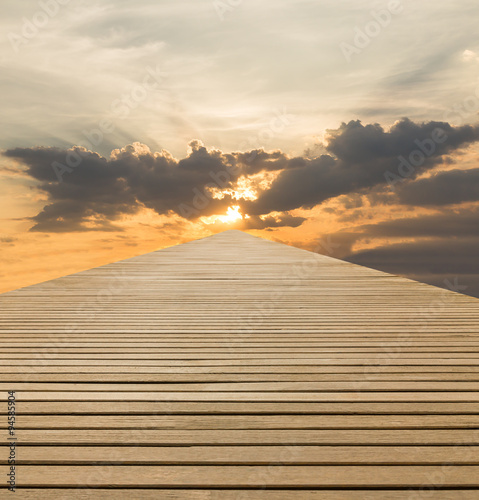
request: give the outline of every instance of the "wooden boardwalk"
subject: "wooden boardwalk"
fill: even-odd
[[[0,498],[13,498],[7,488],[8,458],[7,391],[15,391],[16,483],[18,499],[101,498],[216,500],[308,499],[313,500],[479,499],[479,300],[234,231],[227,232],[1,295],[0,300],[0,340],[3,443]]]

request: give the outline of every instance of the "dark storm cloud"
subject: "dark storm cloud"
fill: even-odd
[[[249,213],[258,214],[302,208],[310,208],[330,198],[406,179],[411,180],[422,172],[432,169],[444,161],[444,156],[472,143],[479,140],[479,126],[469,126],[455,127],[443,122],[432,122],[416,124],[408,119],[403,119],[386,132],[379,124],[363,126],[359,120],[343,124],[337,130],[329,131],[329,141],[326,149],[330,154],[313,159],[299,158],[290,161],[289,166],[296,167],[283,170],[268,190],[260,194],[258,200],[245,203],[245,210]]]
[[[294,168],[294,162],[290,160],[280,151],[266,152],[263,150],[254,150],[247,152],[233,153],[237,160],[242,166],[242,173],[245,175],[253,175],[263,171],[274,171],[281,170],[285,168]]]
[[[463,239],[469,240],[476,238],[479,250],[479,207],[472,207],[453,211],[449,210],[432,215],[424,215],[415,217],[401,218],[370,224],[363,224],[323,236],[330,242],[331,255],[340,258],[348,258],[355,253],[351,250],[355,244],[360,241],[374,242],[376,240],[410,239],[416,241],[423,240],[440,242],[442,240],[453,241],[459,246]]]
[[[456,290],[479,297],[479,261],[477,257],[479,246],[479,207],[454,211],[444,211],[438,214],[399,219],[373,224],[361,225],[351,229],[327,235],[334,255],[348,261],[390,273],[402,275],[441,287],[448,287],[447,283],[452,282],[460,275],[463,286],[467,285],[467,289]],[[377,246],[366,250],[352,251],[353,245],[361,240]],[[404,242],[400,239],[411,240]]]
[[[449,275],[472,274],[479,274],[479,258],[477,260],[478,238],[466,238],[461,240],[447,239],[424,241],[416,241],[409,243],[400,243],[381,246],[373,249],[360,251],[344,259],[351,262],[391,273],[405,275],[428,274]]]
[[[381,271],[404,276],[415,280],[473,296],[479,297],[479,262],[477,258],[479,239],[469,238],[457,241],[444,239],[429,241],[421,241],[383,246],[374,249],[361,251],[345,258],[349,262],[377,269]]]
[[[461,170],[457,169],[445,172],[439,173],[429,178],[419,179],[414,182],[406,183],[399,187],[398,191],[399,201],[404,204],[418,206],[459,204],[460,203],[479,200],[479,169]]]
[[[283,213],[276,217],[270,216],[265,217],[261,218],[257,216],[253,216],[245,220],[243,224],[242,229],[262,229],[278,227],[298,227],[308,219],[301,217],[293,216],[287,213]]]
[[[475,237],[479,237],[479,208],[472,208],[455,211],[447,211],[432,215],[425,215],[418,217],[404,218],[373,224],[362,225],[356,228],[360,235],[369,237],[394,238],[416,238],[420,237],[424,238]]]
[[[194,219],[199,216],[225,212],[233,200],[228,196],[222,199],[212,199],[208,194],[207,186],[224,189],[231,188],[240,176],[284,167],[285,157],[280,152],[267,153],[258,150],[247,153],[224,154],[218,151],[208,151],[199,143],[194,141],[190,144],[191,152],[187,158],[178,161],[165,152],[155,154],[140,145],[129,146],[115,153],[111,159],[106,159],[95,153],[79,148],[64,150],[57,148],[19,148],[7,151],[5,155],[22,161],[27,167],[26,173],[40,182],[39,189],[49,194],[49,202],[39,214],[35,216],[33,230],[50,232],[116,229],[112,222],[122,215],[135,213],[142,206],[155,210],[159,214],[176,213],[186,218]]]
[[[33,231],[115,230],[114,222],[123,215],[136,213],[143,206],[162,214],[177,214],[186,219],[194,220],[201,216],[224,213],[231,204],[241,205],[242,212],[251,215],[250,226],[265,227],[265,219],[273,227],[299,225],[303,219],[293,217],[286,212],[299,208],[311,208],[333,197],[364,192],[390,183],[389,175],[407,177],[407,185],[420,173],[431,169],[445,161],[446,155],[479,140],[479,126],[453,127],[447,123],[435,122],[416,124],[404,118],[387,132],[378,124],[364,126],[358,121],[345,122],[336,130],[328,131],[327,153],[315,158],[301,157],[290,158],[280,151],[266,152],[260,149],[247,152],[224,153],[217,150],[207,150],[198,140],[190,143],[190,155],[178,161],[165,151],[153,153],[139,142],[115,151],[110,159],[78,147],[68,150],[57,148],[17,148],[3,153],[22,162],[27,166],[26,173],[39,182],[38,188],[48,194],[48,204],[34,218]],[[229,194],[220,199],[211,197],[208,187],[233,190],[237,179],[261,172],[280,172],[269,188],[259,192],[256,201],[234,200]],[[399,183],[400,195],[405,200],[414,198],[414,186],[409,193],[404,183]],[[257,218],[272,212],[284,214],[279,218]],[[414,164],[413,168],[404,172],[404,162]],[[430,185],[429,198],[434,198],[434,185]],[[464,191],[474,197],[474,188]],[[457,176],[458,185],[465,182]],[[438,189],[442,178],[437,176]]]

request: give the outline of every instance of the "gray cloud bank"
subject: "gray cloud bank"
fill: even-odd
[[[185,159],[177,160],[165,151],[155,153],[137,144],[115,151],[110,159],[78,147],[67,150],[56,148],[19,148],[7,150],[4,155],[21,161],[27,168],[27,174],[38,181],[38,188],[48,195],[49,203],[35,216],[33,230],[49,232],[114,229],[114,221],[123,215],[134,213],[144,206],[162,214],[176,214],[191,220],[207,215],[222,213],[232,204],[239,204],[244,212],[256,217],[256,225],[265,225],[257,219],[274,211],[283,213],[282,219],[285,225],[299,222],[288,217],[288,212],[298,208],[311,208],[331,198],[383,186],[397,189],[400,202],[420,205],[453,203],[477,199],[478,188],[470,182],[478,177],[477,171],[458,171],[444,173],[429,179],[415,179],[420,175],[447,161],[449,155],[479,140],[479,126],[465,126],[455,127],[443,122],[414,123],[405,118],[386,131],[378,124],[364,126],[360,121],[352,121],[328,132],[327,154],[311,159],[304,157],[291,158],[279,151],[267,152],[261,150],[227,153],[207,149],[196,140],[190,144],[191,152]],[[256,200],[235,200],[228,194],[223,199],[211,198],[208,188],[233,189],[239,178],[252,176],[261,172],[278,172],[277,176],[269,188],[260,191]],[[271,219],[271,226],[278,226],[278,219]]]
[[[477,257],[479,248],[479,206],[445,210],[433,215],[425,215],[357,226],[352,230],[344,230],[327,236],[335,256],[354,263],[405,276],[437,286],[451,288],[451,283],[459,283],[460,287],[457,291],[479,297],[479,261]],[[352,250],[354,244],[360,241],[367,241],[373,244],[373,248],[356,251]]]

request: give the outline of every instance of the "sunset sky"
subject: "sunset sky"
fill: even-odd
[[[479,6],[476,0],[372,1],[350,0],[110,0],[3,0],[0,49],[1,120],[0,153],[0,293],[229,229],[239,229],[264,237],[479,297],[479,42],[477,36]]]

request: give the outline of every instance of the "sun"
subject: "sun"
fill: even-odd
[[[224,223],[232,223],[243,218],[242,214],[240,212],[240,206],[238,205],[234,205],[236,206],[228,207],[227,212],[227,214],[222,216],[218,216],[217,219]]]
[[[235,205],[227,208],[227,213],[224,215],[215,215],[207,217],[203,217],[199,220],[208,225],[214,224],[220,222],[224,224],[232,224],[240,220],[249,219],[249,216],[245,214],[244,216],[241,214],[239,205]]]

